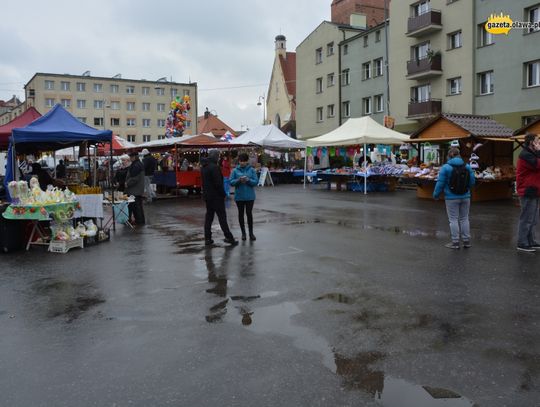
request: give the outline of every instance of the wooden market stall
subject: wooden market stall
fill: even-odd
[[[513,131],[487,116],[442,113],[411,135],[410,143],[417,145],[422,171],[411,176],[417,181],[417,197],[431,199],[434,191],[437,168],[444,164],[451,144],[459,147],[463,158],[475,170],[477,182],[472,191],[472,201],[484,201],[508,199],[512,198],[512,189],[515,176],[513,165]]]

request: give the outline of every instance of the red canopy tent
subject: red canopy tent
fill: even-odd
[[[34,107],[30,107],[24,112],[19,116],[15,118],[11,121],[0,127],[0,150],[7,150],[9,143],[9,139],[11,136],[13,128],[21,128],[26,126],[32,122],[36,119],[42,116]]]
[[[136,147],[136,145],[117,135],[113,135],[112,141],[113,155],[119,155],[125,153],[129,149]],[[108,156],[110,153],[110,147],[108,143],[106,144],[102,144],[98,145],[97,155],[102,156]]]

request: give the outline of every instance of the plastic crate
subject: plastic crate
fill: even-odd
[[[61,253],[63,254],[68,252],[72,248],[81,247],[79,248],[84,248],[84,243],[83,238],[79,238],[68,241],[64,241],[52,240],[49,245],[48,252]]]

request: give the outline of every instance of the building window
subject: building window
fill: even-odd
[[[317,65],[318,64],[322,63],[322,48],[317,48],[315,52],[316,53],[315,57],[315,61]]]
[[[458,78],[454,78],[448,79],[448,94],[451,95],[456,95],[461,94],[461,77],[456,77]]]
[[[111,104],[111,109],[114,110],[120,110],[120,102],[118,101],[112,101]]]
[[[135,109],[135,102],[127,102],[127,110],[130,111],[134,111]]]
[[[165,127],[165,119],[158,119],[157,122],[157,126],[160,127]]]
[[[85,109],[86,107],[86,100],[77,100],[77,108],[80,109]]]
[[[164,96],[165,93],[165,89],[160,87],[156,88],[156,95],[159,96]]]
[[[450,34],[448,34],[448,49],[450,49],[450,50],[462,47],[462,32],[461,30]]]
[[[478,42],[479,40],[478,46],[481,47],[487,46],[493,44],[494,42],[493,38],[493,34],[489,33],[490,32],[486,31],[485,26],[486,22],[483,23],[478,25]]]
[[[150,111],[150,103],[144,102],[146,103],[142,103],[142,110],[145,111]]]
[[[316,110],[316,121],[318,122],[322,122],[323,120],[323,107],[317,107]]]
[[[343,54],[346,55],[348,54],[348,44],[344,44],[343,47]]]
[[[334,54],[334,42],[332,42],[327,44],[327,56],[330,56]]]
[[[346,86],[350,84],[350,70],[348,69],[346,69],[342,71],[341,84],[342,86]]]
[[[371,97],[367,97],[362,99],[363,110],[363,114],[365,115],[369,115],[372,114],[372,102]]]
[[[151,135],[143,135],[143,142],[147,142],[151,141]]]
[[[363,45],[364,47],[368,47],[368,35],[367,35],[363,37]]]
[[[77,117],[77,119],[81,122],[86,124],[87,122],[87,118],[85,117]]]
[[[376,38],[375,37],[375,42],[380,42],[381,40],[381,31],[379,30],[377,30],[375,34]]]
[[[426,13],[430,11],[430,1],[428,0],[424,0],[412,5],[411,8],[412,13],[411,17],[417,17]]]
[[[165,138],[165,136],[163,135],[158,135],[157,138],[159,140],[164,140]]]
[[[94,83],[94,92],[99,93],[101,93],[103,90],[103,85],[99,83]]]
[[[86,84],[81,82],[77,82],[76,87],[78,92],[85,92],[86,90],[86,86],[85,86]]]
[[[490,94],[494,93],[494,88],[493,71],[488,71],[486,72],[480,73],[478,74],[479,78],[479,84],[480,88],[479,91],[480,95],[483,95]]]
[[[183,91],[183,95],[185,96],[189,96],[190,94],[190,90],[188,89],[184,89]]]
[[[350,117],[350,102],[348,101],[344,101],[346,102],[342,102],[342,117]]]
[[[323,78],[321,77],[316,79],[316,93],[322,93],[323,91]]]
[[[427,58],[428,52],[430,49],[430,42],[426,42],[421,44],[411,47],[411,59],[417,61]]]
[[[111,118],[110,121],[110,125],[115,127],[120,126],[120,119],[118,118]]]
[[[165,110],[165,104],[163,103],[158,103],[157,106],[157,111],[160,112],[164,112]]]
[[[104,100],[94,100],[94,109],[103,109],[104,104],[103,101]]]
[[[45,90],[54,90],[54,81],[49,80],[45,80],[44,87],[45,85]]]
[[[330,87],[335,85],[335,74],[333,73],[331,73],[327,75],[327,87]]]
[[[536,115],[532,115],[534,116],[522,116],[522,126],[526,126],[532,123],[532,122],[540,119],[540,116]]]
[[[362,79],[365,80],[370,79],[371,77],[371,62],[367,62],[362,64]]]
[[[191,122],[192,121],[188,120],[185,122],[185,126],[186,128],[190,128],[191,126]]]
[[[411,88],[411,102],[416,103],[420,103],[429,101],[431,98],[431,85],[429,84],[425,84],[427,85],[423,85]]]
[[[526,10],[526,18],[529,22],[538,24],[535,26],[537,27],[532,27],[528,28],[527,32],[530,33],[538,31],[540,31],[540,19],[540,7],[537,5]]]
[[[126,87],[126,94],[134,94],[135,92],[135,86],[129,85],[127,86]]]
[[[333,104],[327,106],[327,116],[328,118],[332,118],[335,117],[335,105]]]
[[[151,120],[149,119],[142,119],[142,126],[145,127],[150,127]]]
[[[127,141],[133,143],[137,142],[136,141],[136,136],[134,135],[127,135]]]
[[[379,113],[384,111],[384,99],[382,94],[380,95],[376,95],[374,96],[375,112]]]
[[[178,94],[178,89],[176,88],[171,88],[171,96],[173,100]]]
[[[71,82],[63,81],[61,83],[61,90],[64,91],[70,91],[70,83]]]
[[[529,62],[525,64],[525,68],[526,78],[525,82],[527,87],[531,87],[540,86],[540,61],[532,61],[534,62]]]
[[[50,108],[52,108],[55,104],[55,99],[53,98],[46,98],[45,101],[45,107]]]
[[[104,121],[103,118],[104,117],[94,117],[94,126],[103,126]]]
[[[126,121],[126,125],[129,127],[134,127],[136,124],[136,119],[134,118],[128,118]]]
[[[119,85],[115,84],[111,84],[110,87],[110,92],[113,93],[119,93]]]
[[[383,59],[381,58],[374,60],[374,76],[377,77],[382,76],[383,74]]]
[[[146,96],[150,94],[150,88],[148,87],[142,87],[142,95]]]

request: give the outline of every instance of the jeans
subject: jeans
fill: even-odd
[[[224,188],[227,198],[230,196],[230,179],[231,178],[223,176],[224,184]]]
[[[151,184],[152,182],[153,176],[145,176],[145,191],[146,199],[149,200],[156,198],[156,195],[152,188]]]
[[[249,201],[236,201],[238,209],[238,217],[241,230],[244,237],[246,234],[245,230],[244,215],[244,209],[247,217],[248,226],[250,235],[254,234],[253,233],[253,217],[252,212],[254,204],[254,199]]]
[[[538,222],[539,214],[539,198],[520,197],[521,211],[519,220],[518,237],[518,246],[529,246],[537,243],[535,236],[535,228]]]
[[[445,201],[447,213],[449,221],[451,234],[452,242],[459,242],[460,238],[460,231],[461,233],[461,237],[463,241],[470,241],[470,227],[469,220],[470,198],[465,199],[453,199]]]
[[[225,237],[229,239],[233,239],[233,236],[229,228],[227,221],[224,198],[206,199],[206,214],[205,219],[204,232],[205,240],[210,240],[212,237],[212,233],[211,228],[215,215],[217,214],[220,226],[223,232]]]

